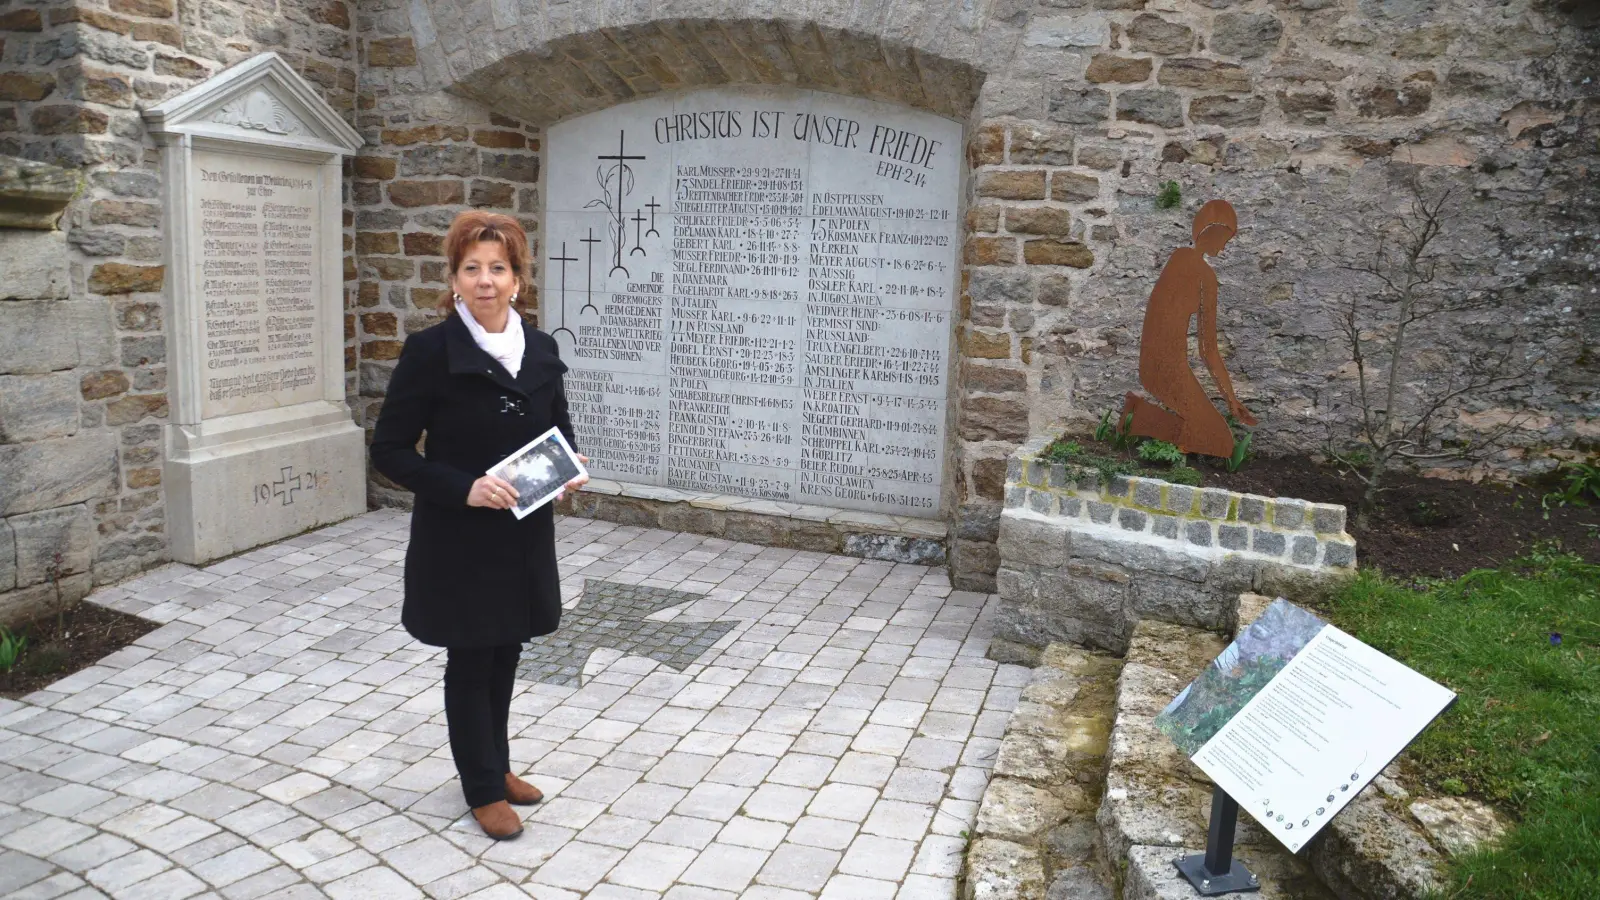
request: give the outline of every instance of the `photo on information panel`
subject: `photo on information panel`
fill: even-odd
[[[524,446],[490,469],[488,474],[501,478],[510,483],[518,493],[517,505],[511,510],[519,520],[539,507],[555,499],[565,485],[587,471],[558,429],[552,428],[538,438]]]

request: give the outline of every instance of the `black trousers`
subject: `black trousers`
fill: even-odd
[[[510,771],[508,721],[514,678],[521,648],[520,643],[487,648],[448,648],[444,677],[445,707],[450,745],[467,804],[474,808],[506,800],[505,775]]]

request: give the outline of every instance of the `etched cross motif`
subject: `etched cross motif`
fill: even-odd
[[[639,585],[629,585],[590,578],[585,582],[582,598],[576,608],[564,613],[559,631],[533,640],[525,647],[518,667],[520,676],[549,684],[579,686],[587,658],[594,649],[606,648],[630,655],[651,658],[679,671],[694,663],[736,625],[732,622],[692,621],[680,615],[666,622],[649,616],[701,598],[705,595]]]
[[[302,476],[293,474],[294,470],[292,466],[285,466],[280,469],[280,477],[273,485],[273,497],[282,499],[281,505],[285,506],[292,505],[295,493],[302,489]]]

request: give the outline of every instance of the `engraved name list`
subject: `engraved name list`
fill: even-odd
[[[319,175],[316,165],[248,156],[195,151],[196,191],[202,238],[196,273],[204,310],[203,346],[205,363],[203,413],[207,418],[273,408],[318,399],[322,393],[318,362],[321,353],[317,303],[319,277],[317,256]]]
[[[804,91],[762,92],[712,90],[670,100],[648,99],[552,127],[544,301],[547,321],[571,369],[566,382],[577,433],[597,475],[625,481],[770,500],[925,516],[940,514],[955,257],[959,125],[937,117],[863,100]]]

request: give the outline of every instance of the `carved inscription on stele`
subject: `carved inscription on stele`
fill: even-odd
[[[192,192],[202,239],[193,279],[202,301],[203,418],[265,410],[319,399],[322,394],[322,339],[319,318],[320,171],[317,165],[256,156],[195,150]]]
[[[543,298],[546,323],[571,369],[565,379],[577,436],[598,477],[769,500],[932,517],[940,514],[956,264],[961,127],[946,119],[876,102],[800,90],[716,89],[625,104],[551,127]]]

